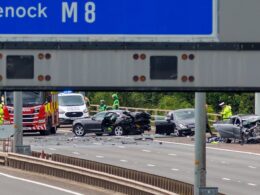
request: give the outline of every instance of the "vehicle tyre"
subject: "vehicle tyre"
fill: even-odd
[[[124,133],[124,130],[122,126],[115,126],[113,132],[114,135],[116,136],[120,136],[124,135],[125,131]]]
[[[86,130],[85,132],[83,125],[79,124],[76,124],[75,126],[74,124],[73,131],[76,136],[84,136],[86,134]]]
[[[229,144],[230,142],[231,144],[232,140],[228,138],[227,137],[224,141],[224,142]]]
[[[177,130],[176,132],[176,136],[180,137],[184,136],[183,135],[182,131]]]
[[[57,126],[56,128],[55,126],[51,128],[51,132],[52,134],[56,134],[57,130]]]
[[[100,133],[96,133],[96,136],[102,136],[104,134]]]
[[[51,133],[52,126],[51,121],[51,120],[49,117],[46,125],[46,130],[44,130],[40,131],[40,134],[43,135],[50,135]]]
[[[248,142],[248,137],[245,133],[241,133],[241,142],[240,140],[241,145],[242,145]]]

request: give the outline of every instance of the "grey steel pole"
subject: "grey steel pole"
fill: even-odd
[[[260,93],[255,93],[255,113],[256,115],[260,115]]]
[[[206,101],[206,93],[197,93],[199,92],[195,93],[195,172],[194,189],[194,193],[195,195],[199,195],[199,187],[206,187],[206,111],[205,107]]]
[[[14,140],[14,144],[13,149],[15,153],[19,153],[19,147],[23,146],[23,135],[22,118],[22,92],[14,92],[14,125],[15,129]]]

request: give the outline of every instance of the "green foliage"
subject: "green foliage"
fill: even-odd
[[[194,107],[194,101],[195,93],[189,92],[184,93],[184,92],[179,93],[167,92],[88,92],[87,95],[89,97],[91,104],[99,104],[101,99],[105,100],[105,101],[108,106],[112,106],[113,103],[112,94],[115,93],[118,95],[121,107],[129,107],[148,108],[167,109],[171,110],[185,108],[190,108]],[[207,93],[207,104],[209,105],[208,112],[211,113],[219,113],[221,108],[219,107],[219,103],[223,101],[227,104],[231,105],[233,114],[244,113],[242,114],[253,113],[254,111],[254,93]]]

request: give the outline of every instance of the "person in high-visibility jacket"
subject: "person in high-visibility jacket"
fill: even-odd
[[[220,114],[221,114],[223,120],[230,118],[233,114],[232,113],[232,109],[230,105],[226,105],[225,102],[223,102],[218,105],[222,107],[222,110]]]
[[[104,100],[100,100],[100,104],[98,110],[100,111],[98,112],[105,111],[107,110],[107,105],[106,105]]]
[[[117,94],[113,94],[112,97],[114,101],[113,102],[112,108],[115,110],[119,109],[119,100]]]
[[[4,122],[4,118],[3,105],[4,104],[0,103],[0,124],[1,126]]]

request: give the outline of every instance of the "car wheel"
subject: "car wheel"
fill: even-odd
[[[182,135],[180,131],[178,130],[177,129],[175,134],[177,137],[181,137]]]
[[[75,126],[74,124],[73,131],[76,136],[84,136],[86,133],[83,126],[80,124],[76,124]]]
[[[124,130],[122,126],[117,126],[114,128],[114,132],[113,132],[115,136],[120,136],[124,135]]]
[[[51,120],[49,117],[46,125],[46,129],[45,130],[41,130],[40,133],[42,135],[50,135],[51,134],[51,130],[52,126]]]
[[[57,130],[57,127],[52,127],[51,129],[51,133],[54,134],[56,134]]]

